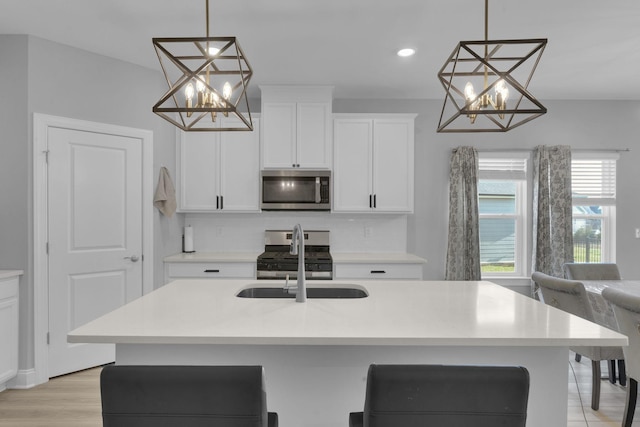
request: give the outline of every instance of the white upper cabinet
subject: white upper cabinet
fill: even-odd
[[[282,168],[331,169],[331,135],[332,87],[322,86],[261,86],[262,98],[261,114],[262,120],[262,133],[261,137],[262,157],[262,168]]]
[[[414,115],[383,114],[377,115],[348,115],[336,114],[334,118],[334,163],[333,167],[334,189],[333,212],[344,212],[413,213],[414,183]]]
[[[179,210],[185,212],[259,212],[259,120],[253,118],[254,131],[207,132],[188,132],[178,131],[177,161],[178,165],[178,200]],[[221,118],[222,122],[231,126],[231,122],[239,119]]]
[[[373,169],[373,121],[369,119],[334,119],[334,157],[333,180],[334,191],[333,210],[337,211],[354,212],[369,211],[373,196],[373,185],[372,181]]]

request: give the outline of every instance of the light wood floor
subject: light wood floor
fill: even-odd
[[[100,391],[99,386],[99,375],[102,368],[95,368],[55,378],[42,385],[27,390],[11,389],[0,393],[0,427],[102,427]]]
[[[99,383],[100,367],[76,373],[51,379],[48,383],[26,390],[7,390],[0,393],[0,427],[102,427]],[[572,353],[569,360],[569,377],[568,427],[619,427],[624,409],[626,389],[620,386],[611,384],[606,380],[602,382],[600,410],[595,412],[590,408],[591,376],[591,362],[584,357],[580,363],[575,362]],[[634,423],[640,421],[640,408],[637,408]],[[603,373],[606,373],[606,364],[602,363]]]

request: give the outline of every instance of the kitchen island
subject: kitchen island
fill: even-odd
[[[68,341],[74,343],[116,343],[116,364],[251,364],[265,366],[269,410],[278,412],[282,427],[335,427],[347,425],[348,413],[363,409],[367,369],[370,363],[412,363],[520,365],[528,369],[531,376],[528,427],[565,426],[567,416],[568,346],[617,345],[627,345],[626,336],[563,312],[489,282],[401,281],[307,282],[309,286],[343,286],[347,284],[365,288],[370,296],[359,299],[310,299],[305,303],[296,303],[294,299],[256,299],[235,297],[240,290],[251,287],[283,286],[281,282],[242,280],[189,280],[175,281],[69,333]]]

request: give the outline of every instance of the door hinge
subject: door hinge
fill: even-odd
[[[49,150],[45,150],[46,151],[43,151],[44,156],[45,154],[45,163],[47,163],[48,165],[49,159]]]
[[[46,253],[48,256],[49,252],[49,242],[46,242],[45,246],[46,246]]]
[[[50,334],[48,331],[46,334],[46,340],[48,346],[50,343]]]

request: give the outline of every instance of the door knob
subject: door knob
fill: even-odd
[[[139,259],[139,257],[135,255],[133,255],[129,257],[124,257],[124,259],[129,259],[133,262],[137,262]]]

